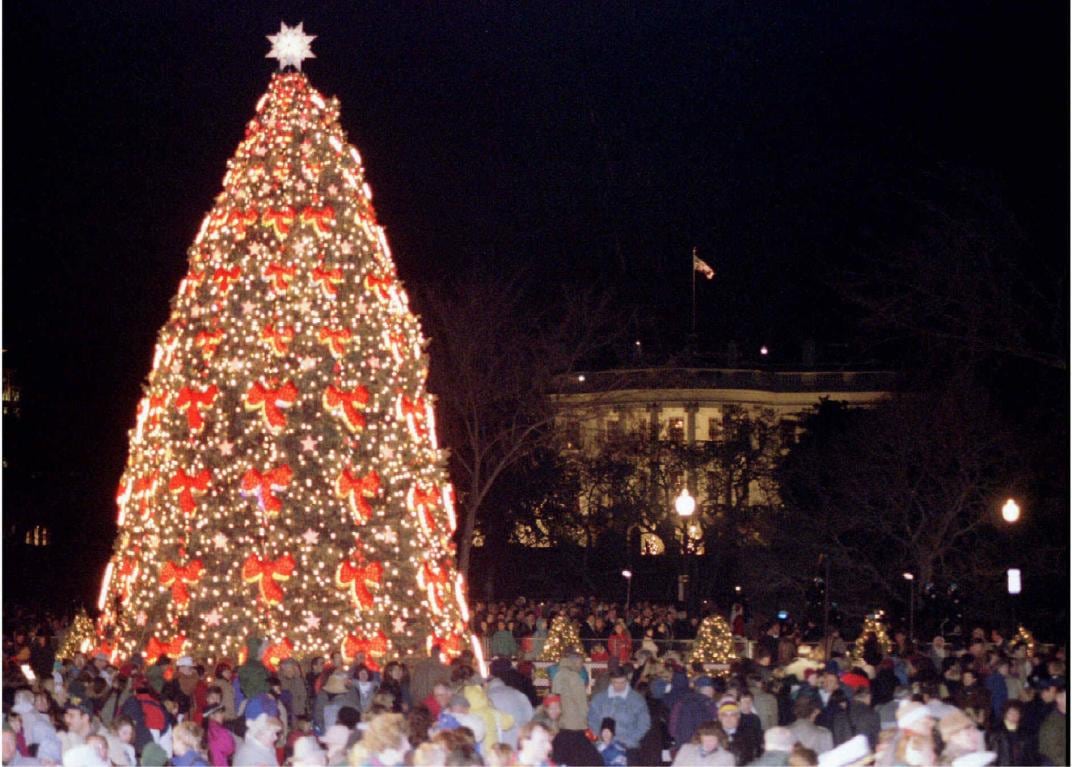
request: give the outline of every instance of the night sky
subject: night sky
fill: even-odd
[[[105,3],[16,3],[4,8],[3,347],[24,396],[17,443],[4,444],[9,465],[62,477],[77,500],[63,513],[106,532],[137,401],[171,297],[186,269],[186,251],[220,187],[225,167],[277,62],[264,57],[281,20],[304,23],[317,57],[304,66],[315,88],[341,99],[343,126],[361,152],[401,277],[426,291],[459,268],[474,265],[504,276],[522,268],[535,291],[597,280],[614,288],[647,347],[669,349],[680,343],[688,322],[689,248],[695,244],[719,277],[699,286],[701,343],[713,349],[735,338],[746,351],[768,343],[775,363],[794,364],[803,338],[852,349],[854,324],[827,284],[864,251],[894,247],[912,228],[902,202],[930,178],[975,179],[1002,200],[1024,231],[1032,258],[1068,269],[1068,7],[1057,3],[924,2],[440,3],[152,3],[117,0]],[[90,543],[102,564],[112,542]]]

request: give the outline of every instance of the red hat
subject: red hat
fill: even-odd
[[[561,704],[561,696],[558,694],[549,694],[544,697],[543,701],[543,705],[547,705],[554,702],[557,702]]]
[[[870,682],[866,676],[853,672],[847,672],[841,675],[841,682],[854,689],[869,689],[870,685]]]

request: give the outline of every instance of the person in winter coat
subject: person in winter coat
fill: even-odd
[[[1000,720],[986,738],[987,749],[996,753],[994,764],[999,767],[1016,767],[1037,763],[1032,754],[1032,744],[1030,736],[1020,728],[1022,713],[1022,702],[1013,700],[1006,702]]]
[[[291,728],[296,722],[296,718],[308,716],[308,694],[304,678],[299,664],[292,658],[287,658],[280,663],[279,674],[282,690],[290,695],[290,709],[292,716]]]
[[[714,680],[710,677],[702,676],[695,681],[694,690],[686,693],[681,697],[670,712],[669,727],[670,734],[678,748],[692,741],[693,737],[700,725],[717,720],[717,706],[715,700]]]
[[[604,718],[613,718],[616,724],[616,737],[631,751],[638,748],[641,740],[651,727],[651,719],[647,703],[643,697],[629,686],[628,674],[619,668],[610,673],[610,687],[593,697],[588,709],[588,725],[593,732],[598,731]]]
[[[605,767],[624,767],[628,764],[627,757],[627,749],[615,737],[615,723],[613,719],[605,718],[602,723],[596,747],[602,758]]]
[[[174,767],[210,767],[199,751],[203,731],[201,727],[191,721],[184,721],[177,725],[173,734],[173,754],[171,762]]]
[[[350,706],[360,711],[361,701],[358,695],[351,687],[351,682],[347,672],[341,669],[332,673],[323,685],[314,702],[313,711],[313,718],[314,726],[317,732],[323,733],[336,721],[339,709],[345,706]]]
[[[378,689],[378,684],[373,678],[372,673],[365,665],[360,665],[354,671],[353,690],[357,693],[359,700],[359,710],[363,713],[367,712],[370,708],[372,704],[374,696]]]
[[[552,693],[560,696],[562,713],[558,723],[559,729],[581,731],[585,730],[589,725],[589,705],[587,699],[586,685],[581,676],[582,658],[578,650],[570,649],[559,662],[559,668],[552,683]],[[601,716],[596,725],[602,720]]]
[[[629,634],[624,621],[619,621],[614,625],[614,630],[608,638],[606,643],[608,652],[611,658],[615,658],[622,664],[628,663],[632,655],[632,638]]]
[[[260,714],[257,718],[247,722],[246,738],[235,754],[231,767],[279,767],[275,745],[283,726],[280,720],[267,714]]]
[[[760,755],[762,748],[762,733],[757,733],[754,727],[742,727],[740,706],[733,697],[728,695],[719,702],[718,709],[718,721],[729,740],[729,748],[736,758],[738,764],[748,764]]]
[[[514,725],[501,733],[500,741],[507,744],[516,750],[517,744],[517,737],[520,726],[532,719],[534,711],[532,704],[522,692],[507,685],[499,677],[493,677],[487,682],[486,692],[488,699],[495,708],[508,714],[513,717]]]
[[[1062,685],[1055,698],[1055,707],[1043,722],[1039,731],[1038,742],[1038,752],[1042,757],[1048,759],[1052,765],[1063,765],[1068,764],[1068,736],[1066,706],[1066,691]]]
[[[510,715],[493,707],[490,702],[483,688],[476,685],[468,685],[463,688],[463,694],[468,701],[470,714],[480,717],[484,723],[485,735],[481,749],[481,754],[489,754],[496,743],[503,741],[503,733],[514,726],[514,718]]]
[[[220,767],[228,766],[230,757],[235,753],[237,747],[234,734],[224,726],[225,716],[225,710],[222,704],[208,706],[203,716],[206,727],[207,750],[211,764]]]
[[[717,722],[711,721],[705,723],[698,728],[692,741],[683,745],[678,751],[672,763],[673,767],[691,767],[695,766],[712,767],[732,767],[737,764],[734,755],[729,749],[729,742],[725,733]]]
[[[429,656],[421,658],[410,664],[410,693],[414,701],[422,701],[431,695],[436,684],[449,684],[450,678],[450,669],[442,663],[439,657],[439,649],[438,645],[433,645]]]
[[[838,710],[836,710],[832,719],[832,732],[834,745],[837,746],[848,741],[858,734],[866,735],[871,750],[875,749],[881,727],[879,715],[870,706],[870,692],[865,686],[857,689],[851,701],[845,698],[840,691],[836,691],[832,700],[837,699]]]
[[[497,631],[492,635],[491,640],[490,649],[492,655],[501,656],[509,658],[515,658],[518,653],[518,646],[513,632],[508,629],[504,621],[497,622]]]

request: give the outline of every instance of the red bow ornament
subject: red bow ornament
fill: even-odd
[[[293,644],[289,639],[285,638],[278,642],[270,644],[265,648],[262,657],[262,662],[272,670],[278,669],[280,663],[284,660],[292,657],[293,653]]]
[[[214,271],[212,279],[216,284],[221,296],[226,297],[233,284],[240,277],[241,271],[237,266],[230,269],[218,268]]]
[[[242,574],[243,580],[248,583],[258,582],[261,598],[268,604],[277,604],[283,601],[284,593],[278,582],[288,581],[296,566],[296,561],[288,553],[274,560],[262,559],[252,554],[243,563]]]
[[[286,426],[286,417],[282,410],[292,406],[298,400],[299,390],[290,380],[280,386],[273,388],[274,382],[270,380],[266,383],[255,382],[247,392],[244,401],[246,409],[250,411],[260,411],[270,431],[277,432]]]
[[[449,637],[442,637],[433,633],[429,643],[431,645],[437,645],[449,656],[455,656],[460,653],[463,648],[463,640],[460,634],[456,632],[450,634]]]
[[[277,356],[282,356],[286,354],[289,345],[293,340],[295,336],[295,330],[293,326],[281,326],[277,328],[270,323],[265,325],[261,337],[268,345],[270,350]]]
[[[417,580],[418,585],[427,592],[429,604],[436,613],[442,613],[445,605],[446,599],[450,592],[451,586],[448,569],[439,563],[426,561],[419,567]]]
[[[350,431],[356,433],[362,431],[366,425],[366,420],[363,412],[366,408],[370,396],[368,390],[363,386],[358,386],[350,391],[337,388],[330,384],[324,389],[323,402],[325,408],[334,415],[342,417]]]
[[[337,569],[335,581],[337,587],[349,591],[354,604],[367,608],[373,604],[374,598],[370,590],[374,588],[378,589],[383,573],[383,564],[378,562],[356,564],[348,560],[343,560]]]
[[[268,209],[263,212],[262,219],[262,225],[267,228],[271,228],[279,239],[285,238],[294,222],[295,218],[295,214],[294,209],[288,206],[282,209],[276,210]]]
[[[372,516],[372,508],[367,499],[375,497],[380,491],[380,479],[378,474],[374,469],[363,477],[358,478],[347,469],[343,469],[336,481],[336,492],[339,497],[348,501],[356,524],[364,524]]]
[[[347,664],[351,663],[360,652],[366,655],[383,655],[388,650],[388,640],[381,630],[371,638],[367,638],[354,634],[349,634],[343,642],[340,649],[344,660]]]
[[[204,358],[208,359],[213,355],[221,343],[224,333],[222,328],[213,332],[203,331],[199,331],[195,336],[194,342],[196,347],[200,349]]]
[[[400,419],[405,420],[415,440],[420,440],[428,436],[428,431],[426,422],[427,416],[427,409],[424,398],[419,397],[415,400],[409,399],[404,393],[400,393],[397,402],[397,414]]]
[[[195,560],[184,566],[171,561],[165,563],[160,572],[160,584],[171,588],[173,600],[180,605],[186,604],[190,599],[188,584],[193,584],[199,580],[202,568],[202,561]]]
[[[330,233],[335,220],[335,210],[329,205],[318,208],[308,206],[303,209],[301,216],[301,220],[303,224],[313,226],[315,230],[320,234],[325,234]]]
[[[334,358],[340,359],[346,354],[348,345],[352,339],[352,333],[349,328],[335,329],[324,327],[318,331],[318,339],[319,343],[326,345]]]
[[[255,469],[248,470],[242,478],[240,490],[243,496],[257,498],[261,509],[270,515],[278,514],[282,507],[282,502],[273,494],[283,490],[288,486],[293,476],[293,472],[287,463],[262,473]]]
[[[423,530],[428,535],[433,535],[437,527],[434,516],[434,510],[440,503],[441,495],[435,487],[427,491],[420,485],[414,485],[410,490],[408,496],[409,507],[418,517]]]
[[[200,409],[211,407],[218,393],[218,388],[213,384],[202,390],[185,386],[180,389],[174,406],[181,411],[185,410],[189,429],[193,433],[198,433],[204,427],[204,420]]]
[[[120,600],[125,603],[129,597],[131,584],[137,577],[140,571],[138,561],[132,557],[124,557],[121,562],[117,572],[120,584]]]
[[[314,267],[312,274],[313,279],[320,287],[326,297],[333,299],[337,296],[338,288],[342,281],[342,272],[341,268],[327,269],[323,269],[319,267]]]
[[[235,209],[231,211],[227,219],[227,223],[234,229],[234,237],[236,241],[240,241],[245,238],[247,228],[255,224],[259,217],[258,211],[254,208],[250,208],[246,210]]]
[[[147,663],[151,664],[160,657],[164,655],[171,657],[181,656],[186,642],[185,635],[176,635],[173,639],[168,642],[162,642],[154,636],[149,637],[145,650],[145,658]]]
[[[133,484],[132,489],[132,496],[138,500],[138,510],[140,515],[143,520],[149,516],[150,506],[150,502],[155,494],[159,476],[158,471],[153,471],[136,479]]]
[[[296,274],[296,267],[286,267],[277,262],[272,262],[265,269],[263,275],[265,280],[269,281],[273,291],[278,294],[285,294],[287,290],[290,286]]]
[[[210,473],[207,469],[203,469],[195,474],[187,474],[181,467],[172,476],[169,482],[169,491],[178,495],[179,506],[186,515],[192,515],[196,510],[195,494],[202,495],[207,491],[210,480]]]
[[[392,297],[394,281],[391,275],[386,275],[380,276],[371,274],[366,275],[364,280],[365,288],[371,292],[384,303],[388,303]]]

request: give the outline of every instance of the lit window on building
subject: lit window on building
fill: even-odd
[[[708,441],[721,442],[724,434],[723,415],[708,418]]]
[[[650,532],[643,532],[640,538],[640,552],[642,556],[658,556],[665,554],[665,544],[659,536]]]
[[[581,427],[579,421],[572,420],[566,422],[563,430],[565,441],[565,449],[579,449],[581,446]]]
[[[683,442],[684,440],[684,429],[685,427],[684,418],[671,418],[668,422],[667,434],[670,441]]]
[[[703,538],[703,529],[699,521],[694,520],[689,522],[686,529],[688,534],[687,553],[690,555],[701,556],[705,554],[705,546]],[[682,528],[678,526],[675,530],[675,537],[679,545],[682,543]]]
[[[42,526],[36,526],[31,530],[27,530],[25,537],[25,541],[26,545],[39,546],[45,546],[49,545],[49,532],[47,528]]]

